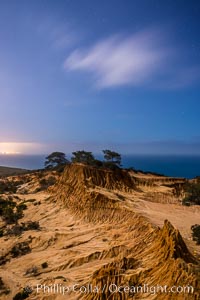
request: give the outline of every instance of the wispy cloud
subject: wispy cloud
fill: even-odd
[[[180,54],[178,54],[175,47],[169,47],[161,33],[155,30],[137,32],[136,34],[127,36],[117,34],[101,41],[86,49],[76,49],[67,57],[64,63],[64,68],[68,71],[86,71],[92,74],[96,87],[101,88],[126,85],[141,86],[155,86],[167,88],[178,88],[192,84],[198,79],[200,79],[200,72],[196,69],[182,65],[176,62],[178,55],[180,59]]]

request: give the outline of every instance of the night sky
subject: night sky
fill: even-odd
[[[40,0],[18,1],[0,0],[0,152],[39,154],[55,151],[69,152],[82,149],[89,150],[98,153],[101,149],[110,148],[121,153],[160,154],[200,154],[200,4],[199,0],[186,0],[97,0],[48,1]]]

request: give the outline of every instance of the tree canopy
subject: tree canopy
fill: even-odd
[[[121,164],[121,155],[118,153],[117,152],[106,149],[107,150],[102,150],[102,151],[104,154],[104,158],[107,163],[112,164],[116,166],[120,166]]]
[[[102,150],[104,155],[104,161],[99,160],[95,158],[92,152],[83,150],[72,152],[71,162],[74,163],[81,163],[89,165],[96,167],[103,167],[113,169],[119,168],[121,165],[121,155],[117,152],[106,149],[107,150]],[[66,164],[70,164],[70,161],[68,161],[65,155],[65,153],[61,152],[53,152],[45,158],[45,169],[55,169],[59,171],[63,170]]]
[[[77,163],[93,164],[95,160],[94,156],[93,156],[92,152],[87,152],[89,151],[80,150],[82,151],[78,151],[72,152],[73,156],[71,159],[72,162],[74,163],[79,162]]]
[[[47,169],[51,169],[53,168],[62,166],[68,163],[69,163],[69,162],[66,157],[65,153],[61,152],[52,152],[51,154],[46,157],[45,164],[45,168]]]

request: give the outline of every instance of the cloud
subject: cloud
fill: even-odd
[[[177,63],[178,54],[175,47],[170,47],[165,40],[161,33],[155,30],[141,31],[133,35],[126,36],[118,34],[103,40],[86,49],[76,49],[67,57],[64,63],[64,67],[66,71],[82,71],[92,73],[96,88],[105,88],[125,85],[142,86],[172,88],[179,88],[188,85],[193,84],[199,76],[199,72],[189,67]]]

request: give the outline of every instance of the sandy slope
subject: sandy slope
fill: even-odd
[[[61,206],[48,200],[49,195],[45,193],[39,193],[36,195],[25,195],[26,200],[35,198],[37,202],[41,200],[41,204],[37,206],[31,205],[26,212],[23,221],[32,220],[38,220],[41,227],[41,231],[29,231],[24,233],[22,237],[12,238],[1,243],[1,253],[5,253],[14,243],[28,240],[30,234],[32,237],[31,247],[33,251],[29,254],[13,259],[0,269],[3,279],[7,286],[12,287],[12,293],[1,299],[11,299],[20,288],[29,285],[33,286],[44,283],[49,284],[54,282],[70,285],[79,283],[88,278],[95,269],[110,261],[110,258],[104,258],[98,261],[96,259],[100,253],[110,248],[117,243],[117,237],[114,237],[116,233],[120,235],[120,230],[112,225],[100,225],[91,226],[87,223],[76,221],[78,220]],[[38,275],[36,277],[31,274],[25,275],[26,271],[34,266],[38,268]],[[43,262],[48,262],[48,268],[43,270],[41,266]],[[41,298],[37,295],[31,299],[43,299],[43,292]],[[63,299],[59,293],[54,299]],[[76,294],[71,294],[73,300]],[[120,236],[122,242],[124,238]],[[63,298],[66,299],[66,294]]]
[[[19,198],[26,201],[28,209],[24,211],[24,217],[19,222],[39,221],[40,230],[25,231],[21,236],[7,237],[0,238],[0,251],[2,256],[8,253],[12,246],[20,242],[28,241],[32,251],[25,255],[12,259],[0,267],[0,274],[5,284],[11,291],[8,295],[1,295],[1,300],[11,300],[16,293],[27,286],[32,287],[33,291],[28,298],[38,300],[78,299],[82,297],[86,299],[125,299],[127,295],[122,298],[119,294],[110,296],[104,296],[92,292],[82,293],[76,291],[66,292],[64,296],[60,292],[44,293],[44,288],[37,291],[36,287],[45,284],[49,286],[56,285],[68,288],[77,284],[85,287],[90,284],[102,286],[103,282],[107,284],[114,282],[119,278],[119,283],[134,281],[138,283],[159,284],[195,284],[195,276],[199,276],[193,268],[193,259],[187,252],[177,231],[166,222],[164,229],[160,230],[156,225],[162,226],[166,218],[179,229],[191,251],[197,256],[200,246],[196,246],[191,240],[190,226],[200,221],[200,207],[184,207],[180,205],[178,199],[176,199],[177,204],[166,204],[143,200],[148,199],[152,200],[151,193],[160,193],[162,203],[164,198],[175,203],[175,199],[170,188],[162,185],[162,180],[155,186],[140,185],[131,191],[128,177],[123,183],[119,174],[113,179],[111,173],[107,174],[101,173],[98,179],[98,172],[91,174],[91,170],[78,167],[72,170],[66,171],[55,188],[50,193],[46,191],[34,193],[36,182],[34,178],[34,190],[29,183],[30,194],[18,194]],[[170,296],[166,295],[138,294],[133,299],[177,299],[181,300],[195,299],[193,295],[176,295]],[[48,264],[47,268],[41,267],[44,262]],[[36,199],[32,202],[27,202],[32,199]],[[119,277],[119,269],[122,273]]]

